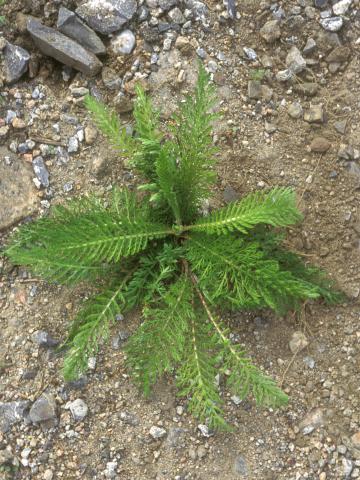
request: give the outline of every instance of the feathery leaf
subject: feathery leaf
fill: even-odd
[[[301,220],[302,217],[296,206],[296,200],[294,191],[289,188],[276,187],[268,192],[258,192],[252,193],[241,200],[230,204],[222,209],[218,210],[203,218],[197,221],[196,224],[184,227],[185,230],[201,231],[210,234],[225,234],[237,230],[245,234],[252,228],[259,224],[267,224],[276,227],[282,227],[294,224]]]
[[[190,283],[186,277],[181,277],[170,286],[168,290],[163,292],[158,301],[144,308],[144,321],[130,339],[126,347],[126,351],[128,355],[128,364],[136,380],[141,386],[145,394],[149,394],[151,386],[156,382],[158,376],[171,369],[181,360],[185,342],[185,336],[189,320],[193,315],[193,307],[191,301],[192,293]]]
[[[115,112],[110,109],[103,103],[94,98],[88,94],[85,98],[84,103],[87,109],[91,112],[96,125],[102,133],[106,136],[113,147],[121,151],[122,155],[129,158],[136,152],[135,143],[131,136],[127,132],[125,127],[121,125],[119,118]]]
[[[266,258],[259,244],[253,241],[247,242],[246,238],[241,238],[231,235],[224,237],[220,237],[212,235],[206,236],[199,234],[193,234],[192,238],[186,242],[187,256],[193,270],[198,276],[200,285],[202,289],[214,304],[222,305],[226,304],[232,308],[269,307],[281,313],[296,306],[305,299],[320,297],[321,293],[317,285],[303,279],[295,277],[291,272],[281,269],[279,264],[276,260]]]
[[[280,389],[276,385],[272,379],[266,376],[254,365],[251,362],[239,345],[233,344],[228,337],[229,331],[218,318],[213,315],[208,305],[204,296],[200,290],[196,278],[192,275],[194,285],[203,307],[217,336],[218,348],[220,348],[223,359],[223,363],[222,370],[228,374],[227,383],[232,392],[243,399],[247,397],[251,391],[258,405],[279,406],[286,404],[288,399],[287,395]]]
[[[186,343],[186,349],[183,355],[183,359],[177,371],[177,385],[181,396],[190,397],[188,408],[191,413],[201,421],[207,422],[210,428],[217,428],[223,430],[229,429],[224,419],[224,413],[222,409],[223,402],[220,396],[218,388],[215,382],[217,371],[216,365],[217,357],[211,352],[217,347],[218,339],[211,332],[212,326],[204,321],[201,317],[193,315],[190,320],[189,337]]]
[[[68,280],[79,280],[85,278],[88,273],[99,273],[103,262],[118,262],[121,258],[133,255],[145,249],[150,241],[154,239],[163,238],[172,233],[171,229],[163,225],[151,223],[147,218],[147,208],[140,209],[133,194],[128,194],[123,197],[124,205],[113,208],[106,208],[102,203],[85,201],[86,208],[81,207],[82,200],[70,203],[68,207],[57,208],[53,217],[46,217],[22,227],[14,242],[5,253],[15,262],[20,261],[27,265],[32,266],[48,278],[63,279],[69,274]]]
[[[214,86],[210,83],[209,76],[200,62],[199,64],[198,80],[193,94],[187,96],[185,100],[181,105],[178,113],[173,118],[174,123],[170,128],[174,138],[175,149],[174,154],[178,161],[177,185],[178,189],[177,197],[183,223],[191,222],[197,214],[202,201],[210,194],[210,188],[214,183],[216,176],[212,169],[215,163],[215,153],[217,149],[213,146],[212,135],[212,121],[218,116],[209,112],[215,103]]]
[[[63,371],[65,380],[72,380],[76,378],[87,369],[88,359],[97,353],[99,347],[102,341],[106,340],[109,335],[110,327],[114,320],[116,315],[122,312],[126,304],[124,293],[128,279],[127,275],[118,285],[114,285],[87,302],[74,321],[66,344],[70,348],[64,360]]]

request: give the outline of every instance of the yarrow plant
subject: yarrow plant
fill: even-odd
[[[86,370],[89,357],[95,355],[103,341],[107,338],[116,317],[137,307],[142,307],[142,322],[125,347],[127,365],[134,379],[147,395],[162,374],[174,372],[179,393],[188,399],[188,409],[199,419],[213,428],[227,428],[223,410],[223,398],[214,378],[221,373],[229,390],[242,399],[251,394],[259,404],[274,406],[285,404],[288,398],[270,378],[254,365],[241,346],[232,340],[222,312],[267,307],[280,313],[299,307],[304,300],[322,298],[330,303],[340,298],[318,268],[306,266],[298,256],[284,248],[282,228],[300,221],[301,215],[296,206],[295,193],[289,188],[277,187],[267,191],[253,193],[205,216],[200,213],[204,199],[208,198],[216,178],[214,168],[216,151],[211,140],[215,91],[204,69],[200,64],[197,84],[193,95],[187,97],[165,128],[149,98],[139,86],[134,111],[135,135],[129,136],[116,115],[89,95],[85,102],[99,128],[110,142],[146,182],[136,191],[114,189],[109,199],[82,198],[54,208],[50,215],[20,227],[5,252],[12,262],[29,266],[36,273],[48,280],[67,284],[102,279],[100,293],[88,301],[73,322],[66,344],[68,348],[62,372],[67,380],[74,379]]]

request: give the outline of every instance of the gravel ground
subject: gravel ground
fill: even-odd
[[[142,81],[167,119],[179,99],[191,89],[196,78],[196,62],[201,58],[218,88],[220,118],[215,125],[215,142],[219,145],[218,181],[209,207],[218,206],[254,190],[281,184],[295,187],[305,222],[288,232],[287,244],[314,264],[322,266],[348,295],[347,303],[331,308],[319,303],[307,303],[299,314],[279,318],[267,311],[249,314],[242,312],[229,318],[233,335],[265,371],[276,379],[290,396],[289,406],[277,410],[257,408],[253,402],[225,396],[227,420],[235,426],[232,434],[210,433],[187,413],[186,399],[176,399],[173,378],[167,377],[157,385],[150,399],[143,399],[124,370],[123,342],[140,321],[136,314],[118,322],[108,343],[91,363],[87,374],[74,384],[64,384],[60,371],[62,359],[55,346],[65,338],[68,324],[85,298],[93,292],[87,286],[68,288],[46,284],[21,267],[15,268],[0,256],[0,479],[36,479],[207,480],[221,477],[225,480],[342,480],[360,478],[360,308],[359,304],[360,282],[360,164],[360,0],[305,0],[276,2],[246,0],[236,3],[156,0],[117,2],[130,19],[109,34],[99,33],[106,50],[101,71],[90,77],[42,54],[26,32],[27,14],[36,17],[49,27],[56,27],[59,7],[88,9],[91,2],[18,0],[0,7],[7,20],[0,30],[0,47],[3,51],[0,114],[0,231],[2,244],[20,221],[27,221],[31,215],[44,215],[52,205],[86,192],[104,193],[115,184],[133,188],[140,181],[98,134],[84,108],[83,97],[88,91],[114,106],[131,129],[131,108],[135,81]],[[100,26],[81,15],[94,29],[110,28],[108,24]],[[21,73],[9,84],[8,74]],[[5,45],[4,39],[24,52]],[[98,0],[98,9],[108,2]]]

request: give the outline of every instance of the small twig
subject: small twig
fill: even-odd
[[[19,283],[24,284],[30,283],[34,283],[41,282],[41,279],[39,278],[31,278],[27,279],[23,279],[19,280]]]
[[[41,143],[58,146],[66,147],[66,144],[62,143],[64,142],[57,141],[50,139],[47,138],[34,136],[30,135],[30,139],[31,139],[36,142]]]
[[[318,168],[321,160],[323,156],[321,153],[318,159],[317,163],[314,169],[311,174],[313,177]],[[306,185],[297,203],[299,205],[301,202],[305,193],[308,188],[308,185]]]
[[[295,352],[289,362],[284,371],[279,384],[279,386],[281,389],[285,380],[285,377],[290,368],[294,361],[298,353],[300,352],[301,348],[300,346]]]

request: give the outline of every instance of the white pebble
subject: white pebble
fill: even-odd
[[[128,30],[124,30],[124,31],[115,36],[111,41],[111,47],[115,54],[121,54],[126,55],[131,54],[135,46],[136,40],[135,36],[132,31]]]

